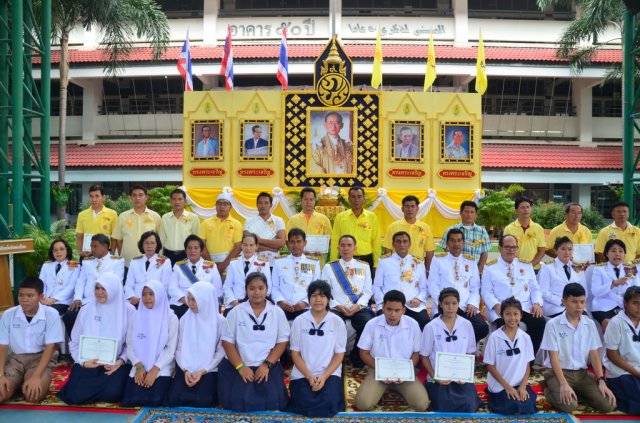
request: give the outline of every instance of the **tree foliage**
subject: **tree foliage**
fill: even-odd
[[[550,229],[560,224],[565,220],[564,205],[559,203],[552,202],[538,201],[532,211],[531,219],[542,226],[543,228]]]
[[[478,208],[478,223],[483,226],[488,230],[493,230],[494,234],[500,234],[508,223],[513,219],[514,211],[514,202],[513,198],[525,190],[520,184],[513,184],[508,187],[495,190],[487,189],[485,197],[481,199]]]
[[[76,238],[75,231],[71,229],[66,229],[66,221],[59,220],[52,223],[50,229],[50,234],[40,227],[36,225],[29,225],[25,224],[22,232],[14,235],[15,239],[29,238],[34,240],[34,252],[27,254],[19,254],[15,256],[16,260],[23,265],[26,276],[38,276],[43,263],[48,260],[48,250],[51,243],[54,239],[59,238],[66,240],[73,249],[76,244]],[[77,251],[74,250],[74,259],[78,257]]]

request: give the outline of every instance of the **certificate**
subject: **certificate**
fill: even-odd
[[[461,381],[467,383],[474,383],[475,355],[465,354],[448,353],[442,352],[437,352],[436,355],[435,372],[434,379],[439,380]]]
[[[79,361],[82,362],[97,359],[98,363],[113,365],[117,359],[117,354],[118,340],[114,338],[100,337],[81,335],[80,337],[79,352]]]
[[[415,372],[413,362],[411,359],[398,359],[383,357],[375,357],[375,379],[379,381],[391,380],[394,381],[415,381]]]
[[[330,240],[330,235],[307,235],[306,238],[307,244],[304,250],[313,253],[322,253],[326,254],[329,250]]]
[[[595,263],[594,250],[594,245],[591,243],[587,244],[573,244],[573,262],[578,263]]]

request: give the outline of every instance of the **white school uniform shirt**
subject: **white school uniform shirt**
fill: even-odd
[[[629,318],[623,310],[609,321],[604,337],[604,344],[607,349],[618,350],[621,357],[635,369],[640,370],[640,342],[634,342],[632,339],[635,330],[635,335],[640,335],[640,324],[634,327]],[[607,378],[616,378],[623,375],[628,375],[629,373],[617,366],[605,355],[604,364],[607,370]]]
[[[625,292],[629,287],[638,285],[638,277],[629,278],[627,283],[616,287],[612,289],[611,285],[614,280],[618,279],[615,274],[614,266],[609,262],[603,265],[597,266],[594,270],[592,277],[591,288],[591,292],[593,296],[592,311],[609,311],[617,307],[623,308],[623,297]],[[618,267],[620,270],[620,278],[625,275],[624,265],[620,264]]]
[[[226,275],[223,287],[224,295],[224,303],[226,308],[230,308],[233,301],[239,301],[245,298],[246,294],[245,283],[246,275],[253,272],[258,272],[263,273],[267,280],[268,294],[270,294],[272,289],[271,278],[271,273],[268,262],[260,259],[255,254],[250,258],[246,260],[242,254],[237,258],[232,260],[226,270]],[[245,275],[244,271],[245,261],[249,261],[248,273]]]
[[[443,352],[463,354],[473,354],[476,349],[476,342],[473,327],[469,321],[457,315],[456,317],[452,331],[448,330],[446,325],[441,318],[436,318],[431,321],[424,327],[421,338],[420,355],[429,358],[432,366],[435,370],[436,352]],[[447,336],[457,337],[457,339],[446,342]]]
[[[348,263],[342,259],[337,260],[349,283],[352,291],[358,298],[356,303],[362,307],[367,307],[370,299],[373,293],[372,288],[372,279],[369,265],[366,262],[352,258]],[[332,299],[329,307],[334,308],[338,305],[350,306],[354,304],[350,296],[346,294],[345,290],[338,280],[332,267],[332,262],[325,264],[322,273],[321,278],[329,282],[332,292]]]
[[[169,314],[169,336],[166,344],[160,353],[154,365],[160,369],[158,376],[172,376],[175,368],[175,354],[177,346],[179,326],[179,320],[172,310]],[[128,360],[134,365],[130,370],[129,377],[134,377],[136,372],[135,364],[141,361],[135,353],[134,348],[126,348]],[[135,319],[132,315],[128,322],[128,326],[126,340],[126,345],[133,346],[133,326]],[[144,308],[144,305],[139,306]]]
[[[213,372],[217,372],[219,363],[221,362],[225,355],[222,345],[222,341],[223,329],[225,325],[225,319],[222,314],[216,313],[217,326],[216,339],[216,348],[209,362],[202,370],[204,370],[208,373]],[[175,356],[178,357],[183,349],[188,349],[188,346],[183,346],[179,336]],[[183,330],[184,324],[183,325],[184,319],[180,319],[179,326],[179,332]]]
[[[246,220],[244,227],[245,231],[249,231],[255,233],[258,237],[266,239],[276,239],[277,233],[280,231],[285,231],[285,221],[280,217],[272,214],[266,221],[259,215],[255,216]],[[273,267],[277,253],[272,251],[260,251],[257,256],[268,262],[269,266]]]
[[[480,301],[480,278],[477,263],[461,254],[456,258],[450,253],[446,253],[446,255],[434,257],[430,269],[428,285],[430,296],[436,301],[439,297],[440,293],[444,288],[451,287],[456,289],[460,295],[459,307],[464,311],[469,304],[479,309]]]
[[[357,346],[361,349],[369,351],[372,357],[382,357],[404,359],[411,359],[413,353],[420,351],[421,333],[418,323],[413,319],[404,315],[402,316],[398,325],[394,326],[387,324],[384,314],[370,320],[366,324]]]
[[[148,260],[150,263],[147,271],[145,267],[147,259],[145,255],[137,257],[131,260],[124,289],[124,298],[128,299],[135,296],[140,299],[142,296],[142,291],[147,281],[155,280],[161,282],[168,293],[169,287],[169,283],[172,276],[172,269],[170,260],[165,257],[158,256],[158,254],[155,254]]]
[[[562,312],[566,309],[562,304],[562,295],[564,287],[569,283],[578,283],[586,289],[585,276],[585,271],[576,272],[571,261],[567,263],[570,273],[570,277],[568,280],[564,269],[564,265],[559,258],[555,258],[551,263],[542,265],[538,275],[538,280],[542,294],[544,316],[550,316]]]
[[[547,321],[542,341],[540,348],[547,351],[558,351],[560,364],[562,369],[571,370],[575,370],[586,369],[588,364],[590,351],[600,348],[602,346],[595,325],[594,321],[585,316],[581,316],[576,329],[567,321],[566,312],[548,321]],[[548,368],[552,368],[549,355],[545,353],[544,366]]]
[[[516,257],[510,265],[500,257],[495,262],[485,266],[481,282],[481,295],[486,305],[487,318],[492,322],[501,317],[492,309],[495,305],[512,296],[521,302],[523,311],[529,313],[534,304],[543,304],[541,291],[531,264],[520,262]]]
[[[281,308],[273,305],[268,300],[265,308],[256,318],[248,301],[240,304],[232,309],[227,316],[224,326],[222,340],[235,345],[245,366],[258,366],[264,362],[275,345],[289,340],[290,327],[285,315]],[[253,330],[255,323],[250,317],[254,318],[258,325],[264,325],[265,330]]]
[[[21,306],[15,306],[5,311],[0,320],[0,345],[8,345],[14,354],[24,354],[39,353],[45,350],[46,345],[63,342],[64,338],[59,312],[51,307],[39,304],[37,312],[29,323]]]
[[[81,300],[83,305],[95,298],[94,292],[95,286],[95,282],[98,276],[104,272],[111,272],[117,275],[122,282],[124,275],[125,259],[113,256],[108,252],[104,257],[100,258],[90,257],[83,260],[79,277],[76,284],[74,296],[74,300]]]
[[[321,272],[319,260],[310,258],[303,254],[299,257],[295,257],[291,254],[284,257],[280,257],[275,260],[271,278],[273,283],[272,298],[276,304],[280,301],[284,301],[289,304],[294,305],[302,301],[308,303],[307,289],[310,283],[321,278]]]
[[[345,324],[339,316],[329,311],[320,323],[316,323],[311,311],[307,311],[295,319],[291,327],[290,340],[290,351],[298,351],[310,372],[315,376],[323,375],[334,355],[346,352],[347,332]],[[295,365],[292,371],[291,380],[300,379],[305,377]],[[309,334],[309,329],[319,329],[323,331],[323,336]],[[341,377],[341,365],[331,375]]]
[[[54,261],[43,263],[39,277],[44,283],[44,297],[53,298],[57,300],[56,304],[63,304],[68,305],[72,303],[74,299],[74,294],[77,281],[80,275],[81,268],[79,262],[71,261],[65,259],[61,262]],[[59,263],[61,266],[59,271],[56,275],[55,269]]]
[[[375,274],[375,278],[373,284],[373,291],[378,310],[382,309],[384,294],[391,290],[398,290],[404,293],[407,303],[406,307],[415,312],[419,312],[425,309],[428,296],[426,274],[424,262],[415,258],[409,253],[403,258],[394,252],[391,256],[380,258]],[[417,297],[420,301],[419,307],[409,307],[408,302]]]
[[[179,300],[187,295],[187,290],[192,284],[191,280],[186,276],[180,265],[186,263],[188,273],[192,271],[192,266],[196,266],[196,271],[195,276],[197,280],[211,283],[216,288],[216,298],[223,296],[222,281],[217,266],[214,261],[208,261],[201,258],[195,264],[188,260],[177,261],[173,267],[173,272],[169,284],[170,305],[182,305]]]
[[[484,363],[495,366],[498,373],[513,387],[520,385],[530,363],[535,357],[532,342],[530,336],[518,327],[513,343],[501,328],[492,333],[489,337],[484,352]],[[489,371],[487,380],[489,391],[493,393],[499,393],[505,389]],[[515,350],[516,347],[520,350],[520,354],[507,355],[507,350]]]

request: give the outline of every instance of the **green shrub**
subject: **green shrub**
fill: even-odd
[[[156,187],[148,191],[149,199],[148,197],[147,206],[148,208],[155,211],[161,216],[168,212],[173,211],[170,202],[170,195],[173,190],[178,187],[174,185],[168,185],[163,187]]]
[[[34,240],[34,252],[27,254],[19,254],[15,256],[16,260],[23,265],[26,276],[38,276],[40,271],[41,265],[48,260],[48,250],[52,241],[57,238],[61,238],[67,241],[73,250],[73,256],[77,261],[78,255],[76,249],[76,238],[75,231],[71,229],[65,230],[66,221],[61,220],[51,223],[51,234],[47,234],[40,226],[24,225],[22,233],[16,233],[14,237],[17,239],[29,238]]]
[[[540,224],[544,229],[550,229],[560,224],[565,220],[564,205],[558,203],[550,202],[538,201],[533,208],[531,219],[536,223]]]
[[[590,207],[583,210],[582,224],[592,230],[598,230],[602,229],[605,225],[604,216],[603,218],[602,214],[595,209]]]
[[[493,190],[489,189],[485,190],[486,196],[480,200],[478,207],[478,224],[482,225],[489,231],[493,231],[494,235],[500,235],[506,225],[510,223],[514,215],[514,204],[513,197],[523,192],[524,188],[520,185],[514,184],[506,188],[502,188],[498,190]]]

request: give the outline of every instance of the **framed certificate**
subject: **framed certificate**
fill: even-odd
[[[578,263],[595,263],[594,246],[591,242],[587,244],[573,244],[573,262]]]
[[[439,380],[461,381],[467,383],[474,383],[475,355],[465,354],[448,353],[442,352],[437,352],[436,355],[435,372],[434,379]]]
[[[97,359],[99,363],[113,365],[117,359],[118,340],[114,338],[100,337],[96,337],[81,335],[80,337],[79,350],[79,361],[82,362]]]
[[[329,251],[330,239],[330,235],[307,235],[306,238],[307,244],[305,248],[305,251],[313,253],[321,253],[325,254]]]
[[[375,379],[379,381],[391,380],[394,381],[415,381],[415,372],[413,362],[411,359],[398,359],[382,357],[375,357]]]

